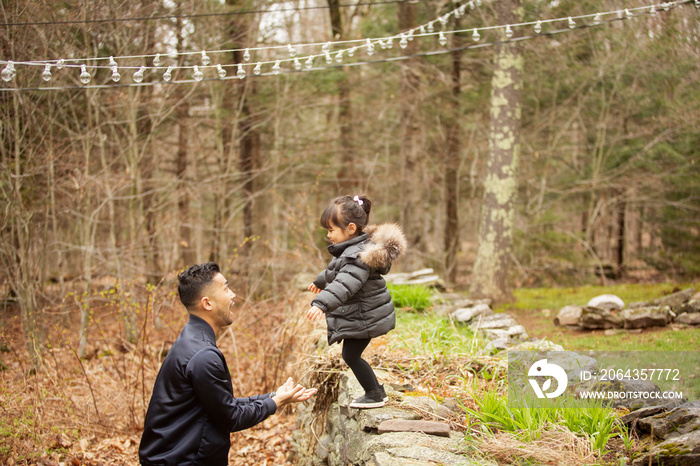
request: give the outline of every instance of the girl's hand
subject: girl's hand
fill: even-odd
[[[307,318],[312,321],[319,320],[324,314],[324,312],[319,308],[315,306],[312,306],[307,313]]]
[[[322,290],[317,287],[314,283],[311,283],[308,288],[308,290],[315,294],[317,294],[321,292]]]

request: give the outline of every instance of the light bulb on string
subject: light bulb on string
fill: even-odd
[[[251,57],[250,52],[248,48],[246,48],[243,56],[245,62],[249,61]]]
[[[322,47],[322,52],[326,54],[327,54],[330,52],[331,46],[331,42],[326,42]]]
[[[630,9],[625,9],[625,18],[628,19],[632,19],[633,17],[632,13],[628,10]]]
[[[472,36],[473,41],[479,41],[481,37],[477,29],[474,29]]]
[[[243,69],[242,64],[239,63],[237,66],[237,71],[236,76],[237,74],[238,79],[244,79],[246,75],[246,71]]]
[[[51,70],[51,65],[47,63],[46,65],[45,63],[45,68],[43,72],[42,73],[42,79],[45,81],[50,81],[52,77]]]
[[[276,75],[280,74],[281,71],[280,60],[276,60],[275,64],[273,65],[272,70],[273,74]]]
[[[695,0],[694,3],[695,7],[698,9],[700,9],[700,0]]]
[[[568,26],[570,29],[574,29],[576,26],[576,24],[572,17],[569,17],[568,20]]]
[[[202,55],[201,59],[202,65],[206,66],[210,64],[211,63],[211,59],[210,58],[206,53],[205,51],[202,51]]]
[[[454,10],[454,15],[455,19],[459,19],[462,15],[462,14],[459,8],[458,8]]]
[[[133,75],[133,80],[137,83],[139,83],[143,81],[144,77],[144,73],[146,69],[144,66],[141,66],[138,71],[136,71]]]
[[[650,14],[652,17],[656,17],[656,9],[654,5],[653,5],[651,6],[650,7]],[[697,6],[697,3],[696,4]]]
[[[160,54],[158,53],[157,53],[154,58],[153,61],[153,65],[156,67],[160,66],[161,62]]]
[[[513,31],[510,25],[507,25],[505,29],[505,36],[508,40],[509,39],[513,37]]]
[[[226,74],[226,70],[224,70],[221,64],[217,64],[216,66],[218,75],[221,78],[225,78],[227,73]]]
[[[470,1],[469,4],[470,9],[473,9],[471,10],[475,9],[475,6],[474,1]]]
[[[163,79],[167,82],[169,82],[172,78],[172,73],[173,67],[171,66],[169,66],[163,75]]]
[[[111,68],[112,74],[111,78],[113,82],[118,82],[121,78],[121,76],[119,72],[118,71],[118,67],[116,66],[114,66]]]
[[[199,82],[203,80],[204,76],[202,71],[199,70],[198,66],[195,65],[193,68],[193,72],[194,70],[193,76],[194,80]]]
[[[330,54],[331,53],[326,53],[325,56],[326,63],[330,65],[331,63],[332,65],[333,60]]]
[[[374,54],[375,48],[370,39],[367,39],[367,43],[366,41],[367,47],[367,53],[370,57],[371,56]]]
[[[354,46],[348,50],[348,56],[350,57],[354,57],[355,53],[356,53],[357,47],[354,47]]]
[[[304,65],[305,69],[309,70],[312,69],[313,65],[313,61],[314,57],[313,56],[309,56]]]
[[[424,35],[426,34],[426,30],[424,26],[420,26],[419,29],[419,34]]]
[[[254,70],[254,74],[256,75],[260,75],[261,73],[261,69],[262,63],[260,62],[258,62],[255,67]]]
[[[293,63],[293,65],[294,69],[298,71],[299,70],[302,68],[302,64],[299,60],[299,59],[295,57]]]
[[[382,49],[386,50],[388,47],[386,43],[382,40],[380,39],[378,42],[381,48]]]
[[[463,16],[466,14],[466,5],[463,4],[463,5],[459,7],[460,14]]]
[[[60,60],[56,63],[56,67],[59,71],[60,70],[64,67],[65,62],[64,59],[58,59]]]
[[[445,28],[447,24],[448,19],[447,15],[445,15],[438,18],[443,28]]]
[[[662,5],[662,8],[665,10],[663,11],[668,11],[670,8],[670,3],[666,2],[665,1]]]
[[[293,58],[296,56],[297,52],[295,48],[290,44],[288,44],[287,49],[288,47],[288,52],[291,58]]]
[[[335,57],[335,61],[338,63],[342,63],[343,59],[343,52],[342,50],[338,52]]]
[[[0,74],[1,77],[3,81],[7,82],[11,81],[14,77],[16,73],[14,67],[14,65],[12,61],[8,61],[5,67]]]
[[[443,32],[440,32],[439,35],[439,40],[438,40],[441,46],[445,46],[446,45],[448,41],[446,37]]]
[[[408,44],[408,40],[405,34],[401,34],[401,38],[399,42],[399,46],[403,49],[407,48]]]
[[[81,72],[79,76],[79,78],[82,83],[82,84],[86,85],[90,82],[91,78],[91,76],[87,71],[85,63],[80,65],[81,69]]]
[[[538,34],[541,33],[542,29],[542,22],[538,20],[534,27],[534,32]]]
[[[117,63],[112,56],[110,56],[109,61],[109,66],[111,67],[115,67],[119,65]]]
[[[594,17],[593,21],[596,25],[601,23],[602,19],[601,14],[599,13],[597,13]]]
[[[386,45],[387,49],[392,49],[393,47],[393,41],[394,39],[395,38],[391,37],[386,40]]]
[[[433,33],[434,31],[434,27],[433,22],[429,22],[427,26],[426,27],[427,32],[429,33]]]

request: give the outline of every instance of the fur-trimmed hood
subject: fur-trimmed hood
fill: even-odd
[[[397,258],[406,252],[407,248],[407,240],[400,226],[396,224],[388,223],[376,225],[368,225],[362,230],[368,235],[369,243],[359,255],[360,260],[373,269],[380,270],[388,269]]]

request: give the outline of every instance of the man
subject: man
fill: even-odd
[[[246,398],[234,398],[229,370],[224,357],[216,345],[216,338],[233,320],[232,310],[235,295],[230,289],[217,264],[210,262],[205,264],[192,266],[178,276],[178,290],[180,299],[190,314],[189,321],[167,355],[157,376],[147,414],[139,451],[140,463],[145,466],[166,465],[227,465],[230,446],[230,433],[248,428],[261,422],[286,404],[305,401],[317,392],[294,384],[291,378],[275,392]]]

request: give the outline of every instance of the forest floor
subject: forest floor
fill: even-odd
[[[113,290],[70,300],[43,310],[41,317],[45,328],[44,343],[34,363],[29,355],[20,318],[12,307],[5,307],[0,322],[0,465],[138,465],[138,450],[146,408],[160,362],[186,322],[187,315],[172,293],[163,294],[156,290],[132,288]],[[236,396],[245,396],[272,391],[289,376],[301,381],[308,376],[308,355],[324,330],[303,317],[309,295],[295,293],[282,302],[236,303],[237,320],[219,340],[218,345],[227,357]],[[231,465],[290,465],[291,435],[296,421],[294,406],[251,429],[233,434],[229,459]],[[461,359],[426,355],[422,358],[411,357],[379,338],[368,351],[368,357],[381,358],[383,364],[406,368],[407,362],[421,366],[415,371],[402,371],[411,376],[410,382],[432,394],[449,396],[453,387],[440,383],[465,364]],[[535,337],[546,337],[570,350],[600,346],[598,339],[611,336],[584,334],[553,326],[553,311],[512,308],[508,310]],[[78,358],[80,306],[90,310],[91,319],[86,358]],[[645,331],[643,336],[663,350],[669,328]],[[683,345],[691,349],[700,336],[700,329],[685,331]],[[127,328],[136,328],[138,337],[129,342]],[[628,337],[639,340],[640,336],[623,334],[616,337],[619,342]]]

